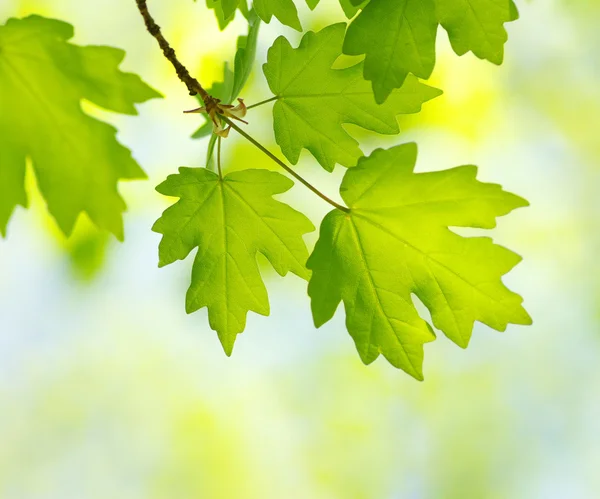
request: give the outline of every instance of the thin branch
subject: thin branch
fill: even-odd
[[[221,147],[222,137],[218,135],[217,142],[217,163],[219,178],[222,179],[223,177],[222,173],[221,160]]]
[[[246,107],[247,110],[261,106],[268,103],[279,99],[279,96],[274,96],[274,97],[261,101],[255,104]]]
[[[174,50],[162,34],[160,26],[155,22],[148,9],[146,0],[136,0],[137,7],[144,20],[147,30],[157,41],[166,59],[169,60],[175,69],[178,77],[187,87],[190,95],[194,95],[199,94],[203,101],[207,104],[207,100],[210,101],[210,97],[200,83],[190,74],[188,70],[178,59]]]
[[[321,192],[272,153],[228,118],[222,117],[223,120],[233,129],[254,145],[291,175],[322,199],[337,209],[347,213],[349,213],[350,209],[334,201]]]

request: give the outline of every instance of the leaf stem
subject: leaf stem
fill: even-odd
[[[233,129],[254,145],[291,175],[322,199],[337,209],[347,213],[349,213],[350,209],[344,206],[343,206],[329,198],[292,169],[242,129],[226,117],[221,118]]]
[[[222,173],[221,160],[221,144],[222,140],[221,136],[218,136],[217,141],[217,163],[219,178],[222,179],[223,177]]]
[[[148,9],[146,0],[135,0],[139,11],[143,19],[148,32],[156,39],[166,59],[170,61],[174,68],[179,78],[187,87],[190,95],[194,95],[199,94],[206,105],[211,99],[209,95],[199,82],[190,74],[188,70],[178,59],[174,50],[162,34],[160,26],[154,20]]]
[[[274,96],[274,97],[264,100],[249,106],[247,106],[247,110],[261,106],[268,103],[279,99],[279,96]]]

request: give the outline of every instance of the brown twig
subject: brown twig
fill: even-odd
[[[199,94],[206,105],[211,99],[209,95],[198,81],[191,75],[187,69],[178,59],[174,50],[162,34],[160,26],[155,22],[148,9],[146,0],[136,0],[137,7],[144,20],[147,30],[157,41],[166,59],[169,60],[175,69],[178,77],[187,87],[190,95],[194,95]]]

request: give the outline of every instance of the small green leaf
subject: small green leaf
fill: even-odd
[[[31,16],[20,20],[10,18],[0,31],[0,232],[5,236],[7,223],[16,205],[27,206],[24,182],[26,157],[31,159],[39,188],[46,201],[49,211],[65,234],[69,235],[80,213],[85,212],[97,226],[123,238],[122,214],[126,205],[116,189],[119,179],[145,178],[145,174],[132,157],[129,150],[117,142],[115,128],[85,114],[81,108],[82,98],[117,113],[138,114],[134,105],[161,96],[135,75],[121,72],[118,68],[125,54],[122,50],[99,46],[79,46],[67,42],[73,35],[73,27],[66,23],[37,16]]]
[[[239,96],[251,74],[256,55],[256,49],[260,25],[260,19],[258,19],[254,11],[248,12],[248,35],[238,37],[237,42],[237,48],[235,56],[234,70],[230,71],[228,62],[224,62],[224,74],[223,81],[215,83],[208,91],[210,95],[221,100],[221,102],[228,104],[232,102]],[[210,120],[206,120],[205,124],[200,127],[192,136],[192,138],[203,138],[211,134],[213,130],[213,125]],[[197,96],[198,103],[203,104],[201,97]]]
[[[414,173],[417,150],[415,144],[406,144],[387,150],[377,150],[346,173],[340,191],[351,213],[334,210],[328,214],[321,225],[320,237],[307,265],[313,272],[308,288],[316,327],[320,326],[331,319],[340,302],[344,301],[347,327],[364,362],[373,362],[381,352],[393,365],[422,380],[423,345],[435,339],[431,326],[418,315],[410,297],[415,294],[430,311],[434,325],[462,348],[468,345],[475,320],[502,332],[510,324],[531,324],[531,319],[522,306],[522,298],[505,287],[500,278],[520,262],[520,257],[486,237],[461,237],[448,227],[470,227],[488,229],[495,227],[497,218],[528,204],[524,199],[502,190],[500,186],[476,181],[476,166],[465,166],[432,173]]]
[[[344,53],[348,55],[365,55],[364,78],[372,82],[375,98],[378,103],[384,102],[393,90],[401,87],[409,73],[425,79],[429,78],[435,65],[435,42],[438,23],[435,14],[435,6],[432,0],[371,0],[351,24],[348,29],[343,47]]]
[[[230,22],[234,19],[237,8],[245,14],[248,10],[246,0],[206,0],[206,4],[208,8],[214,10],[219,26],[221,31],[225,29]]]
[[[162,194],[181,198],[176,204],[166,210],[152,229],[163,235],[159,248],[160,267],[185,258],[194,248],[198,248],[193,267],[191,285],[187,293],[186,310],[190,313],[208,306],[210,327],[217,332],[227,356],[231,354],[236,337],[245,328],[247,312],[251,310],[259,314],[268,315],[270,309],[266,290],[256,260],[257,252],[262,253],[281,276],[290,271],[305,279],[310,277],[305,265],[308,254],[302,235],[314,230],[312,223],[303,215],[287,205],[273,199],[273,195],[285,192],[293,186],[293,181],[280,174],[264,170],[245,170],[228,174],[221,180],[217,174],[202,168],[179,168],[179,174],[169,176],[156,190]]]
[[[309,32],[303,37],[299,47],[295,50],[284,37],[279,37],[269,50],[267,62],[263,68],[271,90],[278,98],[273,110],[275,138],[290,163],[297,164],[302,148],[308,149],[326,170],[332,171],[336,163],[349,167],[356,165],[357,160],[363,155],[356,140],[341,125],[349,123],[383,134],[399,134],[396,115],[420,112],[423,103],[441,94],[439,90],[420,83],[414,76],[409,77],[400,89],[393,90],[389,99],[382,106],[376,103],[369,83],[363,78],[363,62],[346,69],[332,69],[333,64],[340,54],[346,25],[342,23],[330,26],[317,33]]]
[[[272,17],[275,16],[281,23],[299,31],[303,31],[298,16],[297,10],[293,0],[253,0],[253,6],[260,18],[267,23],[270,23]]]
[[[436,10],[439,21],[447,32],[454,51],[459,55],[472,51],[478,57],[499,65],[503,62],[504,52],[504,45],[509,37],[503,25],[517,17],[515,4],[508,0],[436,0]]]
[[[230,102],[234,101],[240,94],[248,80],[252,72],[255,59],[260,25],[260,20],[253,10],[249,12],[248,21],[248,35],[239,37],[237,41],[237,49],[235,57],[233,87]]]

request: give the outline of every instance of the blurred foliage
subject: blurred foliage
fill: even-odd
[[[196,499],[345,498],[392,499],[551,498],[588,499],[600,496],[600,371],[599,272],[598,139],[598,0],[521,2],[521,20],[511,25],[506,65],[498,70],[471,57],[447,57],[446,39],[431,83],[446,91],[418,116],[400,120],[406,138],[421,137],[431,146],[421,151],[448,164],[479,158],[486,181],[501,175],[533,201],[516,230],[501,228],[503,238],[517,243],[527,262],[512,281],[525,286],[537,323],[527,332],[508,331],[505,335],[477,334],[469,356],[441,340],[431,347],[428,380],[419,385],[380,364],[364,368],[353,352],[341,318],[325,329],[313,332],[307,312],[293,315],[306,287],[291,280],[274,292],[272,323],[253,318],[235,359],[224,358],[203,317],[182,317],[180,299],[188,278],[186,269],[173,278],[155,271],[156,254],[148,250],[151,224],[165,204],[157,195],[150,204],[133,203],[131,239],[114,261],[119,270],[91,288],[74,286],[71,271],[46,259],[60,259],[38,235],[40,223],[24,224],[10,241],[0,241],[0,499]],[[130,63],[169,96],[152,117],[159,125],[124,134],[156,184],[181,164],[203,165],[203,145],[187,139],[197,123],[180,114],[194,102],[180,91],[169,67],[157,59],[153,44],[128,26],[138,21],[133,7],[109,0],[91,14],[88,2],[11,0],[0,3],[1,15],[43,14],[89,24],[77,43],[88,44],[105,38],[137,55]],[[247,28],[236,20],[222,36],[204,2],[187,2],[173,10],[168,2],[155,2],[184,59],[197,61],[200,73],[220,77],[223,57],[233,56],[235,38]],[[55,240],[87,268],[97,268],[102,246],[84,219],[78,221],[73,241]],[[231,172],[240,164],[271,168],[252,147],[237,141],[225,155]],[[339,9],[338,2],[322,2],[313,14],[300,11],[304,27],[327,24],[327,9]],[[265,105],[249,125],[273,147],[272,132],[260,126],[271,112]],[[259,74],[246,93],[249,105],[265,97],[264,78]],[[285,194],[320,215],[321,206],[294,189]],[[279,31],[270,25],[259,48],[259,61]],[[215,53],[200,57],[198,47]],[[34,212],[46,212],[34,199]]]

